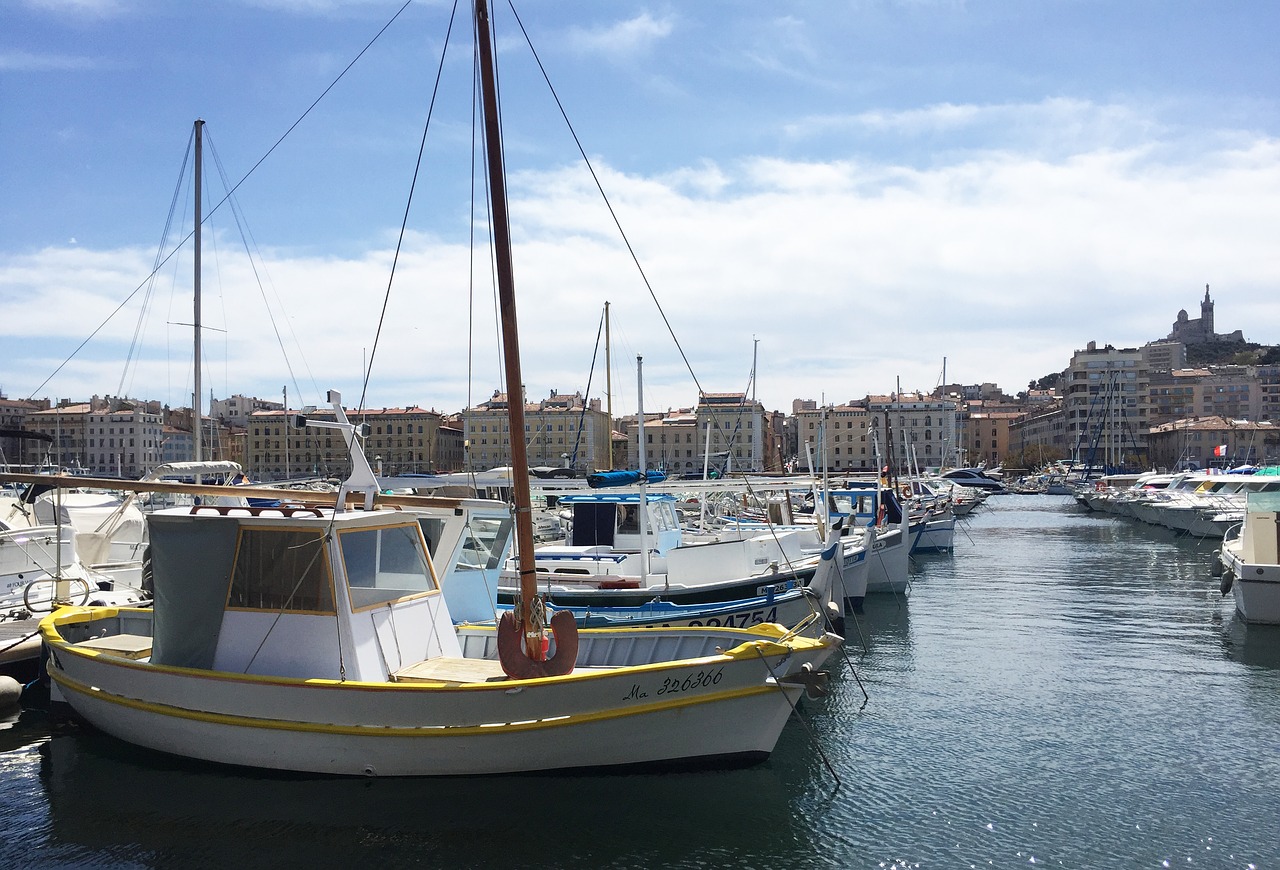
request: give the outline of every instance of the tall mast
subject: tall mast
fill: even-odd
[[[606,300],[604,312],[605,340],[606,370],[606,406],[609,425],[608,469],[613,471],[612,432],[613,421],[612,410],[611,369],[610,342],[610,330],[609,311],[610,303]]]
[[[485,0],[476,0],[476,25],[479,52],[485,139],[493,215],[494,252],[497,277],[508,401],[509,437],[511,456],[512,497],[515,516],[517,559],[522,606],[520,610],[526,653],[532,659],[541,659],[541,639],[532,635],[534,627],[530,623],[530,610],[537,593],[527,451],[524,435],[525,420],[509,223],[493,52],[490,40],[490,17]]]
[[[649,572],[649,559],[646,516],[647,506],[647,470],[644,423],[642,356],[637,355],[638,425],[637,429],[639,484],[639,504],[637,508],[637,517],[639,521],[641,566],[641,588],[647,587],[647,576]]]
[[[202,189],[202,131],[204,124],[203,119],[196,119],[194,126],[194,280],[193,326],[194,340],[193,423],[194,447],[194,460],[199,463],[203,458],[201,445],[203,421],[201,406],[202,402],[201,373],[201,267]]]

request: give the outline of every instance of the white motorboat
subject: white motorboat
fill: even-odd
[[[861,533],[845,537],[841,526],[827,542],[816,524],[722,523],[711,533],[696,534],[683,529],[676,511],[677,497],[668,493],[598,491],[560,497],[559,504],[566,513],[567,538],[535,547],[534,558],[539,590],[552,606],[574,610],[582,620],[657,621],[661,624],[749,625],[764,620],[790,625],[835,603],[843,615],[844,589],[866,571],[867,548]],[[504,574],[499,601],[510,604],[520,592],[515,567]],[[838,576],[820,570],[824,559],[836,561]]]
[[[1280,533],[1280,493],[1251,493],[1248,497],[1244,521],[1225,536],[1220,551],[1220,559],[1224,568],[1223,593],[1232,592],[1237,612],[1248,623],[1280,624],[1280,553],[1277,546]]]

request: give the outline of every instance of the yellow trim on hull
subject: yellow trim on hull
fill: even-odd
[[[783,691],[778,685],[772,684],[692,697],[677,701],[654,702],[618,710],[579,714],[534,721],[463,726],[345,726],[270,719],[262,719],[199,711],[129,698],[86,685],[57,670],[50,670],[51,677],[66,691],[125,707],[168,717],[228,726],[305,733],[313,733],[368,737],[454,737],[504,734],[580,725],[636,716]],[[420,684],[410,689],[436,691],[428,685]]]
[[[370,682],[317,678],[304,679],[252,674],[240,674],[122,660],[111,664],[117,666],[213,680],[297,687],[371,691],[420,691],[426,687],[438,691],[473,692],[505,692],[513,688],[536,686],[552,681],[601,679],[617,672],[588,671],[564,676],[467,684],[424,682],[416,683]],[[731,660],[797,653],[819,648],[824,644],[817,639],[806,637],[789,637],[785,643],[775,642],[786,631],[780,626],[766,623],[746,629],[723,629],[734,634],[752,635],[737,646],[716,655],[681,660],[678,666],[706,667]],[[146,612],[138,608],[96,607],[63,608],[44,618],[39,627],[46,646],[52,651],[90,658],[110,654],[77,645],[63,638],[58,629],[59,624],[92,622],[98,619],[116,617],[123,611]],[[630,673],[643,674],[672,669],[674,662],[664,661],[627,667]],[[615,629],[583,629],[580,634],[607,633],[616,634],[622,631],[646,632],[654,629]],[[705,633],[705,626],[661,628],[664,633],[674,631]]]

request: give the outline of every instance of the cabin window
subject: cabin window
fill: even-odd
[[[420,517],[418,521],[430,554],[433,558],[436,554],[437,548],[445,527],[445,523],[443,519],[428,517]]]
[[[621,534],[639,534],[639,519],[637,509],[639,505],[624,505],[620,504],[618,507],[618,520],[617,531]]]
[[[829,508],[831,513],[847,515],[854,513],[852,496],[847,495],[834,495],[829,497]]]
[[[228,607],[280,611],[334,612],[334,604],[321,533],[271,529],[241,528],[228,603]]]
[[[457,566],[459,570],[492,570],[499,566],[511,535],[511,518],[472,518],[463,533],[464,537],[462,549]]]
[[[436,589],[436,585],[421,545],[421,534],[416,523],[411,525],[347,531],[339,533],[342,557],[354,608],[368,607]]]

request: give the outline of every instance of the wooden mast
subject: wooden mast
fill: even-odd
[[[194,123],[194,241],[193,314],[193,414],[194,460],[199,463],[203,458],[201,441],[203,428],[201,367],[202,343],[201,281],[202,277],[202,197],[203,171],[202,136],[204,121],[198,118]]]
[[[514,620],[504,615],[499,624],[499,650],[505,672],[514,677],[542,676],[572,671],[577,647],[576,624],[569,610],[557,615],[569,618],[554,620],[558,652],[552,659],[543,661],[543,624],[541,604],[538,600],[527,451],[525,440],[525,414],[506,191],[494,58],[490,35],[490,18],[486,0],[475,0],[475,23],[479,55],[485,140],[492,210],[495,264],[498,289],[507,390],[512,489],[520,592]],[[524,661],[513,660],[510,633],[517,629],[523,640]],[[508,643],[502,644],[505,631]],[[572,632],[572,643],[567,635]]]

